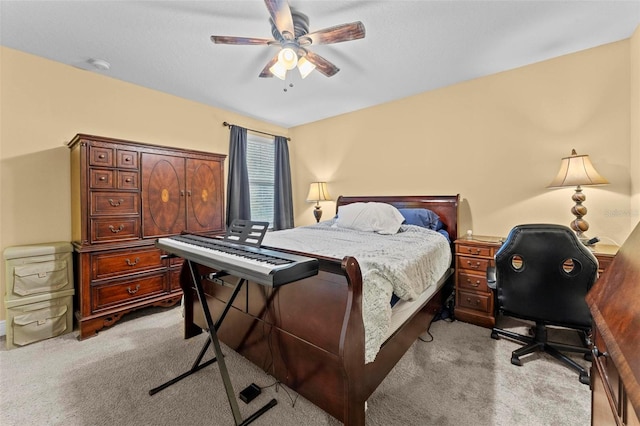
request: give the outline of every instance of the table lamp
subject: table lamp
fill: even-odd
[[[317,223],[319,222],[322,215],[322,211],[319,202],[322,201],[327,201],[332,200],[330,196],[327,189],[327,182],[311,182],[309,190],[306,200],[309,202],[317,202],[313,213]]]
[[[587,214],[587,208],[581,204],[586,200],[586,196],[582,192],[581,186],[592,185],[601,185],[610,183],[596,171],[591,162],[588,155],[578,155],[573,148],[571,156],[562,158],[560,169],[556,177],[546,188],[554,188],[576,186],[575,192],[571,199],[576,203],[571,209],[572,214],[577,218],[570,223],[570,228],[575,231],[578,237],[582,242],[586,242],[588,239],[585,234],[589,227],[588,222],[582,218]]]

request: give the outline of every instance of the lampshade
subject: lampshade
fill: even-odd
[[[309,61],[304,57],[300,57],[302,58],[299,58],[297,66],[301,76],[303,79],[307,77],[316,67],[314,64]]]
[[[286,78],[287,69],[278,61],[276,61],[269,69],[269,70],[273,75],[282,80]]]
[[[596,171],[591,162],[588,155],[578,155],[573,148],[571,156],[562,158],[560,169],[556,177],[548,186],[548,188],[588,185],[597,185],[608,184],[609,182]]]
[[[571,156],[562,158],[560,169],[556,177],[548,186],[548,188],[571,187],[576,186],[572,199],[576,204],[571,208],[571,212],[576,218],[570,224],[571,229],[575,231],[578,237],[582,242],[587,243],[589,240],[585,233],[589,228],[589,223],[583,218],[587,213],[587,208],[582,203],[586,200],[586,196],[582,191],[581,185],[599,185],[610,183],[596,171],[587,155],[578,155],[573,148]]]
[[[329,194],[327,188],[327,182],[312,182],[310,185],[309,191],[306,199],[308,202],[312,202],[327,201],[331,200],[331,196]]]
[[[298,60],[297,54],[293,49],[289,47],[285,47],[279,52],[278,57],[278,62],[282,64],[286,70],[291,70],[296,67]]]

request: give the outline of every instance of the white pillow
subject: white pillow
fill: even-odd
[[[403,215],[394,206],[385,203],[371,202],[365,203],[354,203],[338,207],[338,217],[334,226],[368,232],[374,232],[388,235],[397,233],[404,219]]]

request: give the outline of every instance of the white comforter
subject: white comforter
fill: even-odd
[[[405,300],[413,300],[429,287],[435,284],[451,265],[451,251],[448,242],[444,236],[428,229],[410,225],[403,225],[397,234],[383,235],[371,232],[363,232],[330,226],[334,223],[332,219],[315,225],[267,233],[262,243],[263,245],[288,249],[341,259],[346,256],[353,256],[358,260],[363,276],[363,317],[365,333],[365,363],[373,361],[389,329],[391,314],[390,300],[392,293]]]

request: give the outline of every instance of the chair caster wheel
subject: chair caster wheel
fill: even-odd
[[[586,385],[590,385],[591,383],[590,376],[586,374],[581,374],[579,377],[580,384],[581,383]]]
[[[492,331],[491,334],[491,338],[497,340],[499,340],[499,336],[497,332],[496,331]]]
[[[585,360],[591,362],[593,358],[591,352],[587,353],[585,353],[583,357],[584,359]]]
[[[522,363],[518,357],[512,356],[511,361],[512,364],[518,366],[522,366]]]

